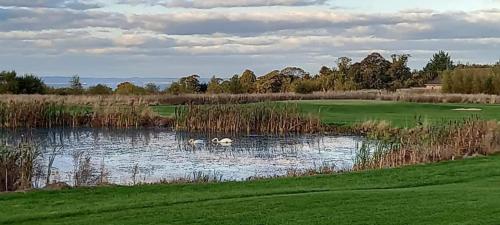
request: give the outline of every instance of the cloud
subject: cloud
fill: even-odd
[[[31,8],[0,8],[0,31],[12,31],[27,30],[31,31],[51,29],[73,29],[91,27],[99,27],[122,28],[127,26],[127,20],[125,15],[113,13],[88,11],[79,11],[62,9],[46,8],[39,8],[35,9]]]
[[[119,70],[106,64],[113,65],[132,63],[137,66],[120,71],[124,73],[145,67],[154,67],[151,63],[156,62],[157,71],[168,71],[192,73],[201,68],[212,73],[228,70],[223,65],[231,64],[231,68],[257,67],[258,71],[290,65],[302,66],[314,73],[322,64],[331,65],[337,57],[344,56],[352,57],[357,60],[374,51],[379,51],[387,55],[394,53],[409,53],[413,55],[411,62],[414,68],[422,66],[435,51],[443,49],[449,51],[461,61],[468,57],[480,61],[497,61],[500,45],[500,10],[483,10],[467,12],[438,12],[430,10],[378,13],[364,13],[317,7],[270,8],[218,9],[161,9],[152,13],[130,13],[113,10],[78,10],[60,7],[68,1],[32,1],[30,6],[19,3],[15,6],[0,7],[0,58],[4,64],[22,66],[21,62],[36,58],[41,63],[50,63],[46,57],[63,60],[80,59],[103,68]],[[212,70],[208,62],[214,65]]]
[[[204,9],[218,8],[241,7],[252,7],[275,6],[300,6],[321,5],[325,4],[327,0],[214,0],[210,1],[204,0],[172,0],[163,4],[167,7],[191,8]]]
[[[0,0],[0,6],[5,7],[15,7],[38,8],[65,8],[77,10],[84,10],[98,8],[102,7],[98,3],[86,2],[82,0]]]
[[[182,8],[205,9],[221,8],[244,7],[253,7],[276,6],[303,6],[322,5],[326,4],[329,0],[162,0],[120,0],[119,3],[124,4],[130,4],[135,5],[139,4],[152,5],[161,5],[170,8]]]

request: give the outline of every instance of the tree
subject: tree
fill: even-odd
[[[406,54],[398,55],[394,54],[390,57],[392,58],[392,63],[387,73],[390,79],[391,80],[389,85],[388,88],[394,90],[405,87],[406,83],[410,79],[412,75],[411,70],[407,65],[408,60],[410,56],[410,55]]]
[[[202,86],[199,81],[199,76],[197,75],[191,75],[189,76],[180,78],[179,81],[172,83],[172,85],[168,88],[167,88],[166,92],[172,94],[178,94],[189,93],[187,94],[197,93],[201,92],[202,88]]]
[[[347,57],[339,57],[337,61],[337,65],[339,72],[346,74],[347,74],[350,69],[350,68],[352,64],[352,59]]]
[[[317,80],[319,81],[319,85],[322,91],[325,92],[329,90],[334,90],[335,86],[335,83],[334,70],[331,69],[325,66],[323,66],[320,70],[318,75],[317,76]]]
[[[3,71],[1,72],[0,73],[0,93],[4,94],[7,93],[15,94],[17,91],[17,82],[16,78],[17,74],[15,71]]]
[[[255,83],[257,79],[255,73],[252,71],[247,69],[247,70],[244,71],[240,77],[240,83],[242,87],[244,93],[253,93],[255,90]]]
[[[274,70],[265,75],[258,78],[256,84],[256,91],[259,93],[277,93],[281,91],[284,80],[283,77],[278,70]]]
[[[47,90],[47,88],[43,81],[38,77],[30,74],[27,74],[22,77],[18,77],[16,78],[17,82],[17,89],[16,94],[45,94]]]
[[[147,94],[159,94],[160,92],[160,87],[157,85],[153,83],[147,83],[144,88]]]
[[[222,88],[221,83],[223,80],[214,76],[213,76],[209,82],[208,84],[207,91],[208,93],[213,94],[219,94],[224,92],[223,87]]]
[[[141,95],[145,94],[146,90],[145,92],[144,88],[137,86],[129,82],[123,82],[118,85],[115,91],[116,94],[125,95]]]
[[[341,57],[336,60],[337,69],[332,69],[331,71],[333,78],[333,80],[328,79],[328,81],[332,83],[328,85],[328,89],[331,90],[338,90],[343,91],[348,90],[352,90],[356,89],[354,83],[354,77],[349,78],[349,74],[351,69],[352,63],[352,59],[347,57]],[[333,87],[329,87],[332,86],[333,84]]]
[[[353,64],[349,70],[355,78],[355,80],[362,89],[383,89],[387,88],[390,78],[387,72],[392,64],[384,58],[381,54],[377,53],[373,53],[369,55],[359,63]]]
[[[223,88],[225,92],[233,94],[239,94],[243,93],[243,88],[240,82],[239,76],[237,75],[235,75],[228,80],[223,82],[222,85]]]
[[[440,73],[446,70],[453,70],[455,66],[449,54],[443,51],[439,51],[438,53],[434,54],[423,70],[427,75],[428,76],[428,80],[432,80],[436,78]]]
[[[281,88],[280,92],[291,92],[293,88],[292,85],[295,81],[302,79],[305,77],[309,77],[309,74],[302,69],[297,67],[287,67],[280,71],[279,78],[280,80],[281,78]]]
[[[78,95],[83,94],[84,91],[83,86],[78,75],[75,75],[71,78],[70,83],[70,87],[72,91],[72,94]]]
[[[166,90],[167,93],[169,94],[178,95],[182,93],[181,86],[179,83],[180,82],[173,82]]]
[[[280,71],[280,73],[284,76],[294,78],[302,78],[309,75],[307,72],[300,68],[296,67],[287,67]]]
[[[113,89],[105,85],[101,84],[97,84],[97,85],[89,87],[87,91],[88,94],[93,95],[109,95],[113,93]]]
[[[293,89],[295,93],[304,94],[309,94],[314,92],[317,88],[315,81],[308,79],[301,79],[303,80],[296,81],[293,86]]]

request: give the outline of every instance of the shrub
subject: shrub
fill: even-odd
[[[317,83],[311,80],[301,80],[296,82],[295,81],[293,89],[295,93],[304,94],[310,94],[317,90],[318,89],[316,84]]]

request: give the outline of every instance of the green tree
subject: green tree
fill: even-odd
[[[428,80],[432,80],[439,76],[439,74],[446,70],[453,70],[455,67],[454,63],[451,58],[451,57],[447,52],[443,51],[439,51],[438,53],[434,54],[430,60],[427,64],[423,69],[423,71],[427,74],[427,78]]]
[[[146,92],[144,89],[144,88],[137,86],[129,82],[123,82],[118,85],[115,91],[116,94],[125,95],[142,95],[146,93]]]
[[[410,55],[405,54],[399,55],[393,54],[391,57],[393,62],[390,66],[389,70],[387,71],[390,81],[390,82],[387,87],[389,89],[394,90],[405,87],[405,84],[407,84],[412,75],[411,70],[407,65],[408,60],[410,56]]]
[[[180,84],[178,83],[180,82],[173,82],[166,90],[167,93],[169,94],[178,95],[182,93],[182,89]]]
[[[75,75],[71,78],[70,83],[70,87],[72,91],[72,94],[79,95],[84,93],[83,85],[80,80],[80,77],[77,75]]]
[[[274,70],[265,75],[258,78],[256,84],[256,89],[258,93],[277,93],[281,91],[284,80],[283,77],[278,70]]]
[[[157,85],[153,83],[147,83],[144,88],[146,93],[149,94],[159,94],[160,92],[160,87]]]
[[[334,90],[335,88],[335,81],[334,70],[331,69],[325,66],[324,66],[320,69],[319,73],[316,78],[318,80],[320,88],[323,92],[325,92],[329,90]]]
[[[97,85],[89,87],[87,91],[88,94],[93,95],[111,95],[113,92],[112,88],[108,87],[108,86],[101,84],[97,84]]]
[[[353,90],[353,84],[352,86],[353,79],[349,79],[348,75],[352,65],[352,59],[347,57],[341,57],[337,59],[337,71],[333,70],[332,71],[334,81],[333,82],[333,86],[334,84],[333,90],[345,91],[346,90]]]
[[[47,88],[43,81],[38,77],[30,74],[28,74],[21,77],[16,77],[17,83],[17,90],[16,94],[45,94],[47,90]]]
[[[1,72],[0,73],[0,93],[3,94],[7,93],[14,94],[17,92],[18,87],[16,78],[17,74],[15,71],[3,71]]]
[[[223,82],[222,85],[224,92],[234,94],[239,94],[244,93],[243,87],[242,86],[238,75],[235,75],[228,80]]]
[[[207,91],[208,93],[213,94],[219,94],[224,92],[222,85],[221,87],[221,82],[224,81],[220,78],[216,78],[218,77],[213,76],[209,82],[208,84]]]
[[[292,84],[297,81],[306,78],[310,77],[309,73],[305,71],[301,68],[295,67],[288,67],[280,71],[281,76],[283,80],[281,90],[281,92],[292,92],[293,87]]]
[[[310,79],[304,79],[294,82],[293,86],[293,90],[295,93],[304,94],[308,94],[312,93],[318,89],[315,81]]]
[[[359,63],[353,64],[349,70],[349,75],[357,84],[361,89],[384,89],[388,87],[391,79],[388,73],[391,63],[387,60],[379,53],[373,53],[369,55]]]
[[[189,76],[180,78],[179,81],[172,83],[172,85],[168,88],[167,88],[166,92],[172,94],[179,94],[190,93],[188,94],[196,93],[200,93],[202,90],[202,84],[200,84],[199,77],[198,75],[191,75]]]
[[[244,71],[240,77],[240,83],[242,87],[244,93],[251,93],[255,92],[255,83],[257,79],[255,73],[252,71],[247,69],[247,70]]]

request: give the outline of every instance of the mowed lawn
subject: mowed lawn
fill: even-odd
[[[394,126],[400,127],[413,126],[420,122],[439,123],[450,121],[458,121],[466,118],[477,117],[490,120],[500,120],[500,105],[470,104],[441,104],[400,102],[388,101],[352,100],[308,100],[306,101],[291,101],[292,104],[297,104],[303,113],[308,114],[319,114],[323,122],[327,124],[344,125],[350,125],[363,122],[369,120],[383,120],[389,122]],[[165,116],[173,116],[175,111],[175,106],[155,106],[154,110]],[[455,109],[478,109],[481,111],[461,111]]]
[[[500,224],[500,156],[487,157],[394,169],[381,170],[326,176],[267,180],[237,183],[174,185],[158,185],[131,187],[106,187],[90,189],[77,189],[61,191],[38,191],[23,193],[0,194],[0,224],[51,224],[124,224],[230,224],[361,224]]]

